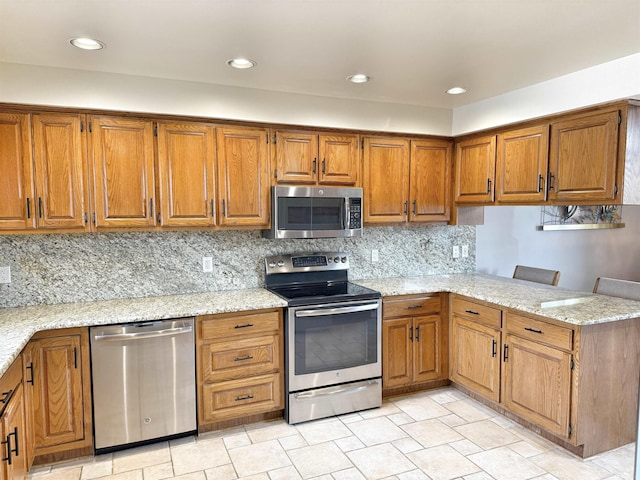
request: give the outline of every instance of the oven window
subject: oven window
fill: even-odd
[[[296,375],[308,374],[360,366],[378,362],[377,343],[377,310],[361,312],[313,317],[296,317],[294,330],[295,340],[294,344],[295,370]]]
[[[280,229],[289,230],[339,230],[343,229],[343,220],[344,198],[321,198],[299,197],[283,197],[278,200],[278,223]]]

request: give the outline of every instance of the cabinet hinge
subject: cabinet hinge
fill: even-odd
[[[619,111],[618,116],[618,124],[621,125],[622,121],[622,115]]]
[[[614,198],[617,197],[619,189],[618,190],[618,186],[617,183],[614,187]]]
[[[364,139],[362,139],[361,142],[361,149],[365,150],[364,149]]]
[[[84,132],[84,123],[82,120],[80,123],[80,131],[81,133]]]
[[[571,359],[570,364],[570,369],[573,370],[574,370],[575,366],[575,363],[573,359]]]
[[[92,133],[92,122],[88,122],[88,129],[89,133]]]
[[[568,431],[568,436],[571,437],[572,433],[572,424],[569,424]]]
[[[273,136],[273,144],[277,144],[277,136],[275,133]]]
[[[154,127],[154,136],[157,137],[158,135],[158,127],[156,124]]]
[[[269,136],[267,132],[266,137],[266,143],[269,144]]]
[[[278,178],[278,173],[276,168],[274,171],[274,178],[278,179],[276,178]]]

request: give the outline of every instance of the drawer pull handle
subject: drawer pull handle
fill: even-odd
[[[477,312],[470,310],[465,310],[465,312],[473,315],[479,315],[479,312]]]
[[[525,327],[524,330],[539,334],[543,334],[543,331],[541,330],[534,329],[529,327]]]
[[[250,360],[254,358],[252,355],[245,355],[247,356],[237,357],[233,360],[235,361],[241,361]]]
[[[236,325],[234,328],[236,329],[252,327],[255,325],[251,323],[247,323],[247,324],[240,325]]]
[[[253,397],[255,396],[248,394],[250,395],[240,396],[236,397],[235,401],[241,401],[251,399],[255,398]]]
[[[410,305],[412,306],[408,306],[407,309],[411,310],[412,309],[419,309],[423,308],[423,305]]]

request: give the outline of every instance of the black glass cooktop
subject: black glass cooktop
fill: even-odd
[[[289,306],[314,305],[331,302],[361,300],[376,299],[381,297],[381,293],[350,282],[336,282],[334,283],[310,284],[292,285],[271,287],[267,289],[282,297],[288,301]]]

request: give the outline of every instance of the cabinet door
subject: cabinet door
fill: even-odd
[[[411,318],[398,318],[400,319],[386,320],[383,321],[382,345],[383,345],[382,361],[383,369],[383,388],[388,388],[411,384],[413,375],[412,372],[412,345],[413,327]]]
[[[275,145],[275,152],[276,184],[310,184],[315,185],[318,177],[318,136],[314,134],[310,134],[299,132],[276,131],[274,139]]]
[[[461,204],[492,203],[494,198],[495,156],[496,136],[487,136],[463,141],[456,144],[456,172],[455,201]]]
[[[413,380],[415,382],[447,378],[448,373],[444,367],[443,348],[443,336],[441,315],[429,315],[431,316],[418,317],[414,318],[413,323],[414,328]]]
[[[0,113],[0,229],[5,230],[35,229],[36,223],[33,201],[34,197],[33,176],[33,169],[31,159],[31,143],[29,115],[23,114]]]
[[[568,201],[610,201],[616,198],[616,173],[618,146],[619,115],[618,111],[604,113],[551,124],[551,130],[548,195],[549,200]]]
[[[27,396],[32,416],[33,439],[36,452],[39,448],[55,446],[84,439],[84,416],[80,342],[80,335],[71,335],[33,340],[25,347],[23,360],[25,369],[24,377],[26,382]]]
[[[500,203],[540,203],[545,200],[548,159],[549,133],[548,124],[534,127],[507,132],[498,136],[497,143],[496,178],[496,201]]]
[[[406,221],[408,212],[409,141],[402,139],[369,137],[364,139],[364,183],[363,187],[364,195],[364,222],[381,224],[388,223],[401,223]]]
[[[0,453],[2,459],[11,458],[11,464],[6,459],[0,467],[0,478],[5,478],[8,480],[20,480],[26,478],[29,465],[27,461],[26,438],[26,431],[23,388],[21,382],[16,388],[13,393],[1,419],[0,431],[2,431],[2,440],[3,444]]]
[[[267,133],[265,129],[234,127],[217,128],[217,150],[218,154],[219,206],[221,210],[220,224],[230,226],[251,226],[266,227],[269,223],[269,197]]]
[[[453,315],[452,319],[450,357],[451,372],[450,376],[452,380],[498,403],[500,395],[500,331]]]
[[[84,122],[84,115],[68,114],[34,114],[32,118],[33,126],[35,181],[37,196],[35,203],[35,211],[38,227],[47,229],[56,228],[88,230],[90,225],[85,215],[88,211],[88,196],[86,150],[86,136]]]
[[[357,184],[359,176],[359,161],[358,138],[356,135],[344,135],[340,136],[332,135],[319,135],[319,178],[318,183],[325,185],[343,185],[352,186]]]
[[[410,214],[409,218],[410,222],[446,221],[450,220],[450,210],[451,198],[450,194],[451,176],[451,161],[452,145],[449,141],[411,141],[410,173]]]
[[[196,123],[179,123],[159,122],[158,127],[158,177],[160,196],[160,226],[215,226],[215,130],[211,125]]]
[[[564,437],[569,437],[569,419],[571,376],[571,354],[557,349],[533,342],[508,334],[504,343],[508,348],[504,364],[502,403],[513,412],[549,431]]]
[[[94,221],[97,227],[150,227],[155,225],[153,194],[155,190],[154,170],[153,125],[152,121],[112,117],[95,116],[90,118],[92,131],[91,136],[92,167],[95,199],[94,203],[95,215]]]

